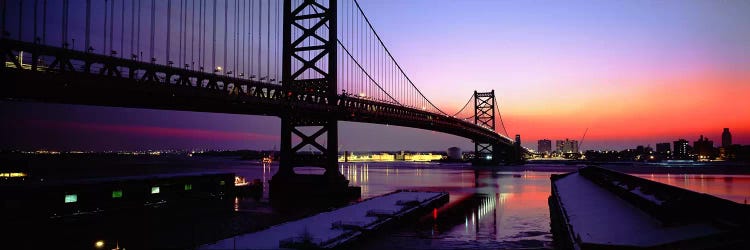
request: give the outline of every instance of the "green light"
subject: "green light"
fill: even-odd
[[[184,190],[187,191],[192,190],[192,184],[185,184],[184,186]]]
[[[121,198],[123,194],[123,191],[121,190],[115,190],[113,191],[112,192],[112,198]]]
[[[77,202],[77,195],[75,194],[66,194],[64,199],[65,203],[73,203]]]
[[[151,188],[151,194],[156,194],[160,193],[160,187],[156,186],[155,186]]]
[[[225,185],[225,181],[223,180],[218,183],[222,186]]]

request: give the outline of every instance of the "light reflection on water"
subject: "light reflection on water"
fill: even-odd
[[[445,248],[551,248],[549,210],[547,200],[550,194],[550,176],[553,172],[522,171],[518,172],[475,170],[468,165],[458,164],[369,163],[344,163],[339,165],[338,170],[350,181],[350,185],[362,187],[362,200],[401,189],[418,190],[445,191],[450,193],[450,201],[448,206],[476,194],[482,197],[477,205],[463,215],[459,222],[448,225],[435,225],[426,231],[402,231],[396,232],[375,244],[372,248],[409,248],[420,249]],[[750,194],[750,176],[736,175],[732,176],[714,175],[658,174],[639,174],[637,176],[701,192],[707,193],[738,202],[743,202]],[[267,199],[268,182],[279,166],[266,164],[261,166],[244,166],[233,171],[248,178],[261,178],[264,185],[264,198]],[[294,172],[309,174],[322,174],[323,170],[319,168],[297,168]]]
[[[500,241],[534,240],[540,246],[551,241],[547,203],[549,192],[549,177],[551,173],[543,172],[507,172],[475,171],[469,165],[457,164],[448,165],[397,163],[353,163],[339,165],[339,171],[350,181],[350,185],[362,187],[362,199],[369,198],[402,189],[416,190],[445,191],[450,193],[450,202],[454,203],[478,193],[484,195],[478,206],[470,214],[466,214],[463,225],[451,225],[445,230],[435,230],[446,226],[436,226],[428,232],[429,237],[424,237],[423,232],[407,233],[411,238],[432,241],[443,246],[465,246],[466,241],[471,241],[479,247],[492,247],[485,244]],[[250,179],[261,177],[264,184],[265,197],[267,200],[267,183],[277,170],[277,165],[263,165],[256,167],[245,167],[233,171]],[[319,168],[296,168],[295,172],[303,174],[322,174],[323,170]],[[409,247],[401,244],[393,247]],[[397,242],[411,244],[403,240]]]
[[[635,174],[635,176],[675,186],[687,189],[694,191],[713,195],[740,203],[746,203],[750,197],[750,176],[746,175],[717,175],[695,174]]]

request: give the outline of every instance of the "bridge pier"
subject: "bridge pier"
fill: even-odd
[[[359,197],[358,189],[348,187],[349,181],[338,171],[338,154],[337,145],[338,141],[337,120],[333,118],[317,119],[294,116],[282,116],[280,162],[279,169],[270,182],[269,196],[273,200],[303,199],[324,200],[344,200]],[[298,174],[293,171],[297,167],[319,167],[324,169],[324,173],[320,175],[308,174]],[[318,142],[320,138],[325,138],[325,143]],[[303,151],[307,149],[315,148],[315,151]]]

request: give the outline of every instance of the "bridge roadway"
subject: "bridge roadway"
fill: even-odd
[[[513,141],[491,130],[463,120],[410,107],[353,96],[339,96],[336,105],[328,105],[327,100],[310,98],[304,93],[294,94],[290,92],[284,95],[284,87],[280,85],[187,69],[61,48],[3,39],[0,43],[0,48],[5,64],[0,71],[0,79],[3,79],[1,97],[10,99],[62,103],[172,110],[275,116],[288,115],[309,116],[313,118],[335,116],[336,120],[402,126],[437,131],[483,142],[512,147]],[[24,63],[20,63],[15,56],[19,51],[23,51]],[[53,60],[50,64],[38,59]]]

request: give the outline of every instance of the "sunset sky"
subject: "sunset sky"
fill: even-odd
[[[587,127],[588,133],[582,149],[620,149],[671,141],[681,138],[695,141],[702,133],[719,144],[722,128],[729,127],[736,143],[750,145],[750,1],[521,1],[361,0],[360,4],[391,51],[417,86],[442,109],[456,111],[474,91],[495,90],[506,127],[510,135],[521,134],[524,146],[536,149],[537,139],[580,139]],[[0,148],[106,150],[160,148],[270,149],[279,145],[279,119],[274,117],[247,116],[30,103],[2,101],[0,105],[0,138]],[[443,150],[451,146],[473,147],[467,139],[428,131],[379,125],[342,123],[339,137],[341,150]]]

